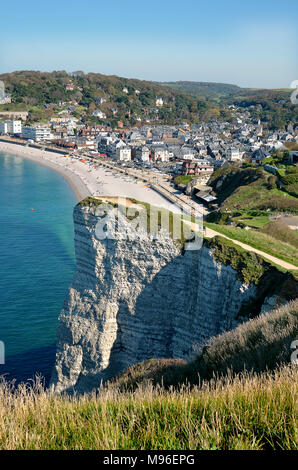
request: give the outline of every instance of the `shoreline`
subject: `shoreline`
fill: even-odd
[[[49,160],[45,160],[45,154],[54,156],[61,157],[61,155],[57,153],[52,152],[48,152],[33,148],[29,147],[22,147],[17,144],[0,142],[0,152],[9,154],[23,158],[29,160],[53,170],[60,174],[64,178],[71,188],[78,202],[90,195],[88,188],[84,182],[76,175],[72,172],[68,170],[64,167],[56,164]]]
[[[116,172],[104,167],[95,167],[76,159],[57,153],[39,149],[32,147],[21,146],[12,142],[6,142],[0,141],[0,152],[5,153],[23,158],[44,166],[57,172],[62,175],[73,191],[78,202],[89,196],[103,196],[124,197],[131,198],[142,201],[171,210],[173,210],[173,204],[153,189],[137,181],[132,178]]]

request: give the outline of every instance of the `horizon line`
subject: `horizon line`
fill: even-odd
[[[179,83],[195,83],[210,84],[231,85],[237,87],[241,89],[256,90],[293,90],[289,87],[255,87],[241,86],[235,83],[217,81],[189,80],[180,79],[178,80],[174,80],[160,81],[147,79],[143,79],[135,77],[126,77],[121,75],[113,74],[106,74],[98,72],[79,70],[68,71],[64,69],[54,69],[50,71],[49,70],[29,69],[18,69],[8,72],[0,72],[0,75],[7,74],[11,74],[20,72],[36,72],[45,73],[64,72],[70,75],[77,72],[81,72],[85,75],[92,74],[98,75],[102,75],[108,77],[114,77],[121,78],[129,80],[135,80],[159,84],[163,84],[172,83],[170,84]]]

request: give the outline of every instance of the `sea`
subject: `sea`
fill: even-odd
[[[48,168],[17,156],[0,153],[0,341],[1,351],[5,353],[3,358],[0,353],[0,375],[17,383],[30,381],[39,375],[47,387],[55,359],[56,332],[58,317],[74,273],[75,267],[72,212],[76,201],[73,191],[62,175]]]

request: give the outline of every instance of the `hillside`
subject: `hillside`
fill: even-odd
[[[236,85],[222,83],[210,82],[179,81],[175,82],[161,82],[161,85],[192,95],[196,97],[217,98],[225,96],[233,96],[241,91],[241,88]]]
[[[98,119],[92,116],[92,112],[96,109],[100,109],[106,114],[107,118],[104,122],[111,121],[114,125],[120,120],[127,124],[135,124],[139,119],[145,121],[149,119],[153,122],[162,122],[166,124],[174,124],[182,120],[197,122],[219,116],[219,108],[217,104],[207,103],[205,99],[199,99],[181,92],[164,87],[157,83],[134,79],[130,79],[93,73],[74,72],[70,74],[64,71],[45,72],[33,71],[18,71],[0,75],[0,80],[4,81],[7,92],[11,94],[13,102],[11,105],[0,105],[0,110],[8,110],[16,107],[29,110],[32,120],[52,115],[53,109],[57,109],[60,102],[70,103],[75,106],[74,116],[85,116],[86,121],[92,120],[96,123]],[[162,98],[164,103],[157,110],[156,98]]]
[[[290,96],[292,90],[286,89],[243,89],[232,97],[227,97],[221,101],[223,105],[233,104],[245,108],[249,107],[251,114],[254,118],[259,119],[264,123],[268,123],[268,127],[273,130],[284,128],[291,122],[298,123],[298,109],[297,105],[291,103]]]
[[[297,171],[290,165],[286,166],[287,170],[278,178],[267,172],[261,167],[250,167],[234,164],[228,167],[217,170],[212,176],[209,183],[217,197],[219,202],[219,210],[210,213],[207,217],[205,223],[208,228],[261,251],[292,264],[298,267],[298,237],[297,232],[288,226],[293,225],[298,213],[298,200],[296,190]]]
[[[298,123],[298,107],[290,102],[291,89],[258,89],[242,88],[235,85],[218,83],[200,82],[180,81],[178,82],[173,82],[161,83],[165,86],[181,92],[187,93],[195,97],[204,97],[209,102],[213,102],[220,103],[223,108],[233,105],[249,109],[253,117],[261,120],[264,125],[273,130],[286,127],[290,121]]]
[[[264,211],[283,211],[296,213],[298,210],[298,201],[296,192],[292,189],[292,185],[296,183],[297,173],[296,168],[291,166],[287,169],[288,177],[282,175],[280,178],[281,182],[286,181],[282,186],[284,190],[278,189],[277,178],[260,167],[252,166],[240,166],[236,163],[227,167],[215,171],[210,180],[209,183],[218,199],[222,212]],[[288,191],[287,183],[289,184],[290,190]]]
[[[294,216],[298,214],[298,199],[295,191],[297,174],[295,167],[289,166],[289,176],[282,175],[279,179],[266,171],[261,167],[250,167],[234,164],[228,167],[217,170],[212,176],[209,183],[218,199],[219,203],[219,210],[212,212],[207,216],[206,225],[217,232],[246,244],[283,260],[297,265],[298,259],[297,249],[298,243],[297,233],[290,228],[282,217],[282,213]],[[287,218],[288,224],[291,225],[291,219]]]
[[[291,121],[295,123],[298,119],[298,108],[290,102],[290,90],[245,89],[230,84],[203,82],[165,82],[161,83],[93,73],[85,74],[79,70],[70,74],[65,71],[44,72],[34,71],[18,71],[10,73],[0,74],[0,80],[4,81],[7,93],[12,95],[12,103],[0,105],[0,111],[7,110],[29,110],[29,119],[33,122],[47,120],[56,111],[60,111],[64,108],[58,105],[64,102],[63,106],[70,104],[76,108],[71,112],[74,117],[84,117],[85,123],[110,123],[115,127],[120,120],[126,125],[133,125],[143,122],[171,124],[176,124],[185,121],[196,123],[214,118],[231,119],[231,111],[227,108],[232,104],[249,109],[253,117],[261,119],[264,125],[271,129],[284,128]],[[99,109],[106,114],[106,118],[100,120],[92,114],[95,109]],[[156,106],[156,98],[163,98],[163,106]]]
[[[297,320],[298,306],[296,301],[276,311],[241,325],[235,330],[210,340],[208,347],[189,364],[176,360],[151,360],[131,368],[113,383],[98,389],[96,393],[79,397],[53,394],[45,391],[39,379],[35,384],[20,385],[17,389],[3,380],[0,385],[0,449],[39,449],[48,450],[52,449],[167,450],[193,449],[216,450],[291,450],[298,449],[296,416],[298,368],[290,363],[291,341],[297,337],[298,324]],[[234,376],[228,370],[232,367],[236,371],[251,370]],[[213,372],[222,374],[221,378],[211,378]]]

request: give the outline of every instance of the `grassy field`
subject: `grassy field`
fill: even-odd
[[[284,222],[280,220],[276,220],[269,223],[261,227],[261,231],[283,242],[288,243],[297,249],[298,249],[298,232],[289,228]]]
[[[293,151],[298,151],[298,144],[294,142],[286,142],[283,144],[288,150]]]
[[[294,196],[275,188],[270,190],[262,184],[253,183],[253,184],[246,186],[242,186],[237,189],[234,194],[225,200],[223,207],[229,210],[236,210],[257,209],[264,210],[269,209],[273,211],[277,210],[279,211],[298,212],[298,200]]]
[[[19,387],[13,394],[4,383],[0,388],[0,449],[153,449],[207,449],[297,449],[297,423],[295,419],[297,408],[297,391],[298,373],[297,368],[287,366],[271,374],[244,374],[236,378],[203,383],[195,388],[183,387],[179,390],[166,390],[148,385],[140,388],[134,393],[120,393],[115,390],[104,390],[97,395],[72,398],[48,395],[38,383],[33,388]]]
[[[262,216],[250,217],[246,219],[242,217],[241,217],[236,220],[242,221],[248,226],[254,228],[262,228],[266,226],[269,222],[269,217],[267,216]]]
[[[195,177],[188,175],[181,175],[174,178],[174,182],[176,185],[181,184],[185,184],[185,185],[189,183]]]
[[[231,220],[235,223],[242,222],[247,226],[254,228],[262,228],[266,226],[270,221],[269,216],[268,214],[258,215],[251,215],[255,213],[253,211],[239,211],[239,215],[238,215],[234,217],[232,215]]]
[[[222,234],[251,246],[257,249],[295,265],[298,266],[298,253],[296,248],[288,243],[283,242],[265,233],[254,230],[247,230],[236,227],[205,222],[204,223],[206,226]]]

